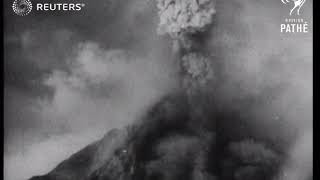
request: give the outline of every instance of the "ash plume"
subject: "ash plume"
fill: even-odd
[[[214,160],[216,137],[215,128],[215,124],[210,112],[211,99],[208,92],[212,91],[215,76],[212,62],[213,58],[210,53],[203,51],[204,45],[198,37],[207,31],[213,23],[213,17],[216,12],[215,7],[215,1],[211,0],[157,0],[158,13],[159,17],[158,32],[159,35],[168,35],[172,40],[172,51],[179,66],[180,74],[180,82],[183,92],[186,96],[188,107],[188,117],[183,123],[193,136],[183,135],[185,136],[171,136],[161,141],[160,145],[156,146],[156,153],[159,158],[150,162],[147,167],[148,174],[159,176],[165,179],[180,179],[178,178],[197,180],[212,180],[217,179],[216,168],[217,164]],[[208,160],[211,154],[212,159]]]
[[[201,91],[210,89],[208,84],[213,81],[214,74],[211,61],[210,54],[199,51],[204,47],[195,36],[205,32],[212,24],[214,14],[216,13],[214,0],[157,0],[158,13],[159,17],[158,32],[161,35],[167,34],[173,39],[173,51],[176,55],[180,70],[181,70],[181,84],[189,99],[189,104],[193,106],[194,112],[191,113],[191,116],[196,116],[197,119],[204,119],[203,114],[205,114],[201,105],[208,105],[205,99],[208,97],[199,97],[199,95],[204,94]]]
[[[178,38],[179,35],[188,34],[192,34],[204,31],[208,25],[212,24],[212,15],[215,14],[215,5],[213,0],[157,0],[157,6],[159,10],[160,21],[158,31],[161,34],[165,34],[167,33],[174,38]]]
[[[308,42],[283,39],[277,36],[277,29],[273,27],[279,14],[272,14],[269,10],[279,8],[278,4],[265,1],[233,0],[227,1],[201,0],[157,0],[149,5],[149,0],[132,0],[128,1],[108,0],[105,5],[109,7],[97,14],[96,8],[90,19],[98,19],[100,24],[109,24],[110,28],[93,27],[91,20],[84,26],[93,28],[81,33],[94,35],[93,43],[83,43],[76,50],[77,57],[71,59],[72,64],[67,70],[61,69],[53,70],[45,80],[47,85],[53,89],[53,97],[45,105],[43,116],[51,115],[60,123],[70,118],[70,126],[65,129],[81,134],[87,128],[90,133],[118,128],[110,131],[99,141],[93,143],[59,164],[55,169],[46,175],[35,177],[31,180],[107,180],[269,180],[278,175],[285,180],[304,180],[310,177],[310,156],[309,147],[312,143],[308,141],[309,133],[290,146],[295,139],[296,127],[303,131],[299,125],[310,126],[302,120],[309,119],[309,110],[310,80]],[[54,153],[38,148],[46,159],[44,163],[48,162],[47,154],[54,158]],[[25,163],[28,170],[30,162],[40,165],[33,158]],[[110,19],[100,15],[110,10]],[[279,169],[290,176],[282,177]],[[10,173],[15,174],[17,168],[11,168]],[[122,6],[115,9],[116,3]],[[66,143],[64,151],[70,146]],[[40,174],[40,170],[31,174]],[[29,43],[36,42],[24,40]]]
[[[190,36],[201,33],[201,32],[205,32],[212,23],[213,15],[216,13],[214,0],[157,0],[158,14],[160,18],[160,21],[158,25],[158,33],[161,35],[168,34],[173,40],[178,49],[184,49],[189,50],[194,47],[195,42]]]
[[[205,132],[210,132],[216,134],[215,138],[211,139],[211,153],[200,155],[200,159],[207,157],[211,157],[210,161],[211,170],[206,162],[199,161],[201,165],[201,173],[195,179],[215,179],[216,178],[241,180],[246,179],[270,179],[275,175],[283,160],[283,154],[275,150],[275,147],[267,147],[264,141],[243,140],[239,142],[229,142],[218,134],[223,125],[213,111],[215,104],[214,94],[216,86],[221,86],[221,80],[217,80],[219,74],[215,70],[214,64],[217,64],[214,55],[216,52],[208,51],[207,45],[201,37],[205,35],[210,30],[215,28],[214,19],[216,12],[216,3],[212,0],[158,0],[157,3],[159,19],[158,30],[159,35],[169,35],[172,41],[172,50],[175,55],[177,63],[181,72],[180,76],[181,86],[187,98],[189,109],[189,120],[185,122],[190,129],[197,134]],[[167,167],[160,162],[171,162],[165,158],[170,155],[164,155],[163,159],[158,160],[152,163],[151,168],[161,170]],[[172,173],[164,172],[166,179],[176,179],[182,176],[167,177],[166,173],[172,175]],[[229,149],[229,153],[225,153],[223,149]],[[175,161],[173,157],[168,159]],[[185,137],[191,141],[190,137]],[[217,157],[220,153],[222,157]],[[184,147],[190,149],[192,147]],[[184,157],[179,158],[184,160]],[[196,169],[193,163],[193,168]]]

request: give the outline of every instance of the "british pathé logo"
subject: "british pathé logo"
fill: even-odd
[[[306,2],[306,0],[281,0],[282,3],[289,6],[289,4],[291,8],[289,12],[289,16],[288,14],[284,15],[286,16],[283,21],[280,25],[280,32],[283,33],[289,33],[293,34],[300,33],[308,33],[309,31],[309,26],[308,22],[305,18],[301,17],[301,9]]]
[[[292,5],[292,7],[289,14],[290,14],[290,17],[295,11],[297,15],[300,15],[300,10],[306,1],[307,0],[281,0],[282,3],[288,5]]]
[[[280,29],[281,33],[308,33],[309,29],[308,28],[308,22],[301,18],[296,19],[286,18],[284,22],[280,25]]]

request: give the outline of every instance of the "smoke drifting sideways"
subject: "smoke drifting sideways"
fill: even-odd
[[[290,173],[294,170],[302,170],[301,174],[307,177],[311,169],[304,170],[295,167],[303,167],[311,161],[298,161],[311,149],[312,143],[304,144],[299,140],[301,135],[306,134],[310,137],[312,113],[312,52],[311,33],[305,36],[292,38],[280,35],[276,25],[281,14],[282,10],[278,3],[272,2],[238,0],[230,1],[217,1],[216,4],[209,0],[162,1],[157,0],[160,18],[159,34],[169,34],[173,44],[173,52],[179,55],[174,60],[167,56],[163,57],[163,53],[157,53],[150,57],[134,58],[126,50],[105,50],[94,43],[82,44],[76,52],[77,58],[71,58],[70,71],[55,71],[47,77],[45,83],[54,89],[53,99],[39,101],[41,114],[44,119],[51,119],[55,122],[71,122],[61,123],[63,128],[78,132],[71,135],[83,140],[81,132],[87,129],[90,134],[102,128],[104,132],[111,126],[107,121],[116,127],[136,119],[152,104],[178,84],[176,80],[182,81],[184,90],[189,90],[188,103],[196,110],[191,113],[196,116],[192,119],[199,120],[198,116],[206,122],[212,120],[202,116],[214,109],[205,102],[209,96],[220,113],[214,117],[219,123],[214,122],[217,140],[224,138],[232,142],[227,157],[233,156],[249,164],[253,162],[259,164],[259,158],[276,165],[278,154],[261,142],[246,140],[247,136],[258,139],[266,139],[276,144],[282,150],[290,154],[281,166],[282,171]],[[161,156],[160,160],[154,160],[147,166],[150,173],[163,169],[167,178],[174,178],[175,172],[179,173],[180,162],[190,164],[199,163],[193,172],[195,179],[202,177],[213,178],[214,174],[205,175],[203,157],[206,157],[206,151],[197,156],[194,151],[188,152],[190,148],[203,143],[201,138],[192,138],[185,136],[168,137],[155,148],[155,154]],[[49,167],[47,154],[55,150],[49,142],[46,150],[37,146],[29,149],[42,159],[33,170],[30,170],[30,159],[22,159],[29,155],[20,156],[7,164],[7,174],[15,174],[18,163],[25,172],[23,178],[50,170],[55,162]],[[61,138],[65,142],[57,159],[61,160],[81,148],[69,146],[74,142],[62,134]],[[240,179],[253,172],[261,170],[254,166],[239,167],[236,177]],[[171,60],[178,61],[183,75],[176,77],[174,64]],[[144,26],[134,26],[134,21],[127,21],[138,30],[133,33],[144,35]],[[234,167],[229,168],[229,159],[223,161],[229,175]],[[146,38],[150,40],[146,44],[153,47],[157,38]],[[174,164],[164,170],[167,159]],[[182,151],[181,157],[176,155],[175,149]],[[228,148],[228,145],[216,145],[221,149]],[[306,4],[305,13],[313,5]],[[197,95],[202,94],[205,89],[205,96],[199,99]],[[150,7],[143,7],[137,9],[142,12]],[[138,11],[128,7],[123,10]],[[148,27],[156,22],[146,22]],[[237,155],[233,149],[242,150]],[[144,38],[132,38],[136,40],[144,41]],[[107,32],[104,36],[114,36]],[[102,126],[101,122],[107,122],[106,126]],[[186,154],[194,159],[186,159]],[[131,1],[140,6],[138,1]],[[172,144],[173,139],[179,143]],[[299,166],[291,166],[300,162]],[[184,126],[181,120],[179,126]],[[293,144],[288,150],[288,144]],[[245,154],[248,150],[252,154]],[[149,16],[155,17],[156,13]],[[214,161],[220,162],[221,158]]]
[[[133,122],[140,117],[147,107],[159,100],[162,96],[173,90],[175,85],[175,72],[172,66],[150,55],[149,57],[141,57],[125,50],[115,49],[110,49],[106,50],[100,47],[97,43],[91,42],[77,44],[73,51],[74,56],[70,56],[68,60],[69,67],[69,71],[59,70],[55,70],[45,78],[43,83],[53,91],[53,97],[34,99],[31,104],[36,118],[42,120],[41,131],[49,136],[45,138],[36,138],[37,133],[25,134],[22,140],[24,145],[17,146],[22,150],[17,153],[12,152],[5,155],[5,177],[10,180],[21,179],[33,176],[37,174],[43,174],[54,168],[57,164],[86,145],[103,136],[105,133],[114,128],[121,128]],[[14,175],[17,168],[21,173]],[[33,162],[34,166],[30,167],[30,162]],[[16,145],[11,148],[17,148]],[[50,153],[50,157],[46,156]]]
[[[280,149],[286,153],[281,158],[285,159],[282,170],[287,174],[293,173],[292,169],[297,169],[296,173],[302,175],[299,177],[293,174],[289,177],[300,179],[308,179],[312,174],[312,155],[308,152],[312,151],[312,113],[313,109],[312,104],[312,31],[307,34],[302,34],[294,36],[287,34],[280,34],[277,26],[286,15],[281,6],[277,6],[276,2],[272,3],[260,1],[251,2],[247,1],[218,3],[216,18],[212,29],[210,39],[206,41],[207,49],[215,49],[216,64],[221,65],[218,73],[219,79],[224,79],[223,83],[217,84],[215,94],[215,101],[220,105],[222,109],[230,114],[236,113],[236,116],[227,115],[231,120],[224,119],[221,123],[226,125],[221,131],[229,131],[229,138],[240,139],[244,136],[252,135],[257,139],[267,139],[277,146],[275,149]],[[304,17],[312,22],[312,1],[305,5]],[[227,11],[231,5],[234,10],[230,13],[218,13]],[[301,139],[310,139],[303,143]],[[306,161],[300,161],[303,156]],[[238,120],[242,118],[242,124]]]
[[[62,116],[65,115],[70,119],[76,119],[77,124],[72,123],[74,130],[81,129],[89,125],[96,129],[102,124],[95,124],[101,122],[106,122],[106,126],[108,126],[116,128],[128,123],[139,117],[137,113],[154,103],[160,97],[166,93],[171,87],[169,79],[173,75],[169,67],[163,67],[156,61],[149,58],[140,58],[129,52],[122,50],[104,50],[94,43],[79,44],[78,54],[71,70],[71,72],[67,73],[59,71],[55,71],[46,81],[47,85],[53,87],[55,91],[55,95],[51,103],[53,106],[48,113],[52,111]],[[121,111],[114,111],[118,109]]]

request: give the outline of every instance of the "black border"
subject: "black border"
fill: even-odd
[[[316,173],[320,173],[316,170],[319,170],[319,157],[318,153],[314,153],[315,152],[319,152],[319,145],[317,145],[317,139],[319,136],[319,130],[316,129],[319,128],[319,122],[318,122],[320,110],[318,110],[319,106],[318,104],[319,102],[319,96],[318,94],[319,90],[318,83],[318,79],[319,75],[317,75],[319,69],[317,59],[318,54],[319,56],[319,51],[317,47],[318,46],[319,48],[318,42],[319,36],[318,31],[320,28],[318,28],[315,21],[313,21],[313,49],[313,169],[317,169],[313,172],[313,179],[318,179],[318,174]],[[315,6],[316,8],[318,2],[320,5],[319,1],[313,1],[313,17],[319,17],[320,12],[315,10]],[[316,22],[319,19],[315,18]]]

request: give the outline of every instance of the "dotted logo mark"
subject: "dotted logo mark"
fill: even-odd
[[[32,8],[32,4],[30,0],[14,0],[12,7],[14,12],[18,15],[21,16],[25,16],[29,14],[31,12]]]

